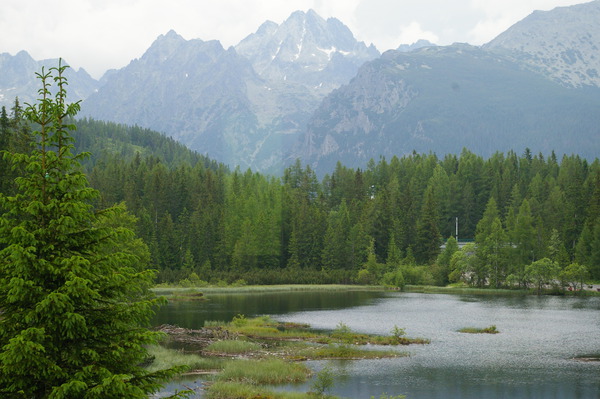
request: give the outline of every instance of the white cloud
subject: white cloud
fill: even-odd
[[[412,44],[420,39],[424,39],[429,41],[433,43],[438,43],[440,39],[436,34],[430,31],[423,30],[418,22],[414,21],[408,25],[401,28],[401,32],[398,39],[399,41],[395,47],[401,44]]]
[[[579,1],[567,0],[471,0],[471,7],[482,14],[482,18],[467,33],[467,40],[472,44],[482,44],[491,40],[514,24],[526,17],[535,10],[539,10],[548,11],[556,7],[577,4]]]

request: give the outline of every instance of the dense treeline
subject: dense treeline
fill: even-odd
[[[528,149],[522,154],[498,152],[487,160],[464,149],[460,155],[413,154],[399,158],[372,160],[365,169],[350,169],[340,164],[320,181],[313,170],[298,161],[278,177],[227,168],[182,148],[170,139],[159,138],[144,130],[88,120],[78,121],[77,149],[95,151],[96,157],[87,167],[90,183],[102,193],[100,208],[123,202],[137,218],[137,233],[150,247],[152,266],[160,271],[160,281],[198,280],[231,282],[242,279],[249,283],[293,283],[348,282],[401,284],[406,283],[445,283],[461,280],[477,285],[527,285],[535,281],[532,265],[540,266],[542,260],[550,262],[554,272],[545,282],[555,279],[572,264],[583,265],[595,280],[600,279],[600,164],[597,159],[592,163],[575,155],[533,155]],[[11,115],[3,125],[0,145],[9,149],[17,135],[18,115]],[[459,252],[455,239],[450,239],[443,251],[439,246],[454,234],[458,217],[459,239],[471,239],[476,242]],[[10,174],[3,170],[1,183],[4,190]]]
[[[136,126],[127,126],[110,122],[96,121],[92,119],[84,118],[76,121],[77,129],[71,133],[78,149],[90,152],[90,157],[82,163],[88,168],[101,160],[106,160],[108,155],[115,155],[123,159],[130,160],[137,156],[156,156],[168,165],[186,164],[191,165],[201,162],[207,167],[215,169],[223,166],[205,156],[191,150],[172,139],[154,131]]]

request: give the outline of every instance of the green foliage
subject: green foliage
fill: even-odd
[[[404,285],[431,285],[435,282],[430,268],[426,266],[406,265],[401,268],[401,272],[404,280]]]
[[[248,324],[248,321],[245,317],[245,315],[239,314],[233,317],[232,324],[237,327],[242,327]]]
[[[367,170],[354,170],[339,164],[319,182],[313,170],[297,161],[276,178],[238,169],[232,171],[141,129],[85,120],[79,151],[106,144],[106,150],[89,159],[90,183],[102,193],[96,204],[103,208],[124,201],[138,219],[134,229],[149,247],[151,267],[158,269],[159,282],[191,284],[188,277],[194,272],[201,282],[229,284],[241,279],[251,284],[391,283],[400,265],[405,283],[448,284],[451,276],[480,287],[527,286],[525,268],[535,260],[548,256],[563,268],[575,260],[589,269],[592,279],[600,279],[600,228],[597,221],[600,207],[600,164],[572,155],[557,159],[556,155],[499,153],[484,159],[467,150],[439,159],[433,154],[413,154],[370,162]],[[458,217],[460,239],[475,239],[477,248],[464,274],[450,265],[454,251],[453,242],[440,254],[440,238],[454,235],[454,221]],[[14,136],[16,130],[12,127],[5,131]]]
[[[398,340],[402,338],[406,335],[406,332],[404,328],[400,328],[396,325],[395,324],[392,330],[392,336]]]
[[[376,283],[376,277],[372,275],[372,273],[367,269],[363,269],[359,270],[356,278],[356,282],[359,284],[364,285],[371,285]]]
[[[556,263],[547,258],[543,258],[527,266],[525,271],[528,279],[535,284],[538,295],[546,285],[553,285],[553,283],[558,276],[558,268]]]
[[[419,221],[417,227],[417,245],[416,260],[424,264],[429,263],[436,258],[440,251],[440,239],[441,237],[438,224],[439,222],[439,213],[433,189],[430,187],[425,194],[425,201],[423,205]]]
[[[448,284],[449,280],[449,275],[451,271],[450,265],[451,259],[455,252],[459,251],[457,240],[451,235],[447,240],[444,248],[438,257],[435,263],[436,267],[434,271],[436,282],[439,285],[443,286]]]
[[[208,285],[208,282],[201,280],[198,275],[194,272],[191,272],[189,276],[186,278],[178,282],[178,285],[182,287],[203,287]]]
[[[153,283],[154,274],[138,263],[144,261],[146,248],[126,226],[131,220],[122,205],[98,211],[90,205],[99,193],[90,188],[79,166],[85,154],[73,155],[73,140],[69,133],[75,127],[66,121],[79,110],[79,103],[67,104],[64,68],[60,62],[58,67],[37,74],[42,84],[39,101],[25,110],[25,117],[40,129],[34,132],[31,153],[6,152],[4,156],[14,167],[26,172],[15,180],[17,192],[13,195],[0,194],[0,368],[0,393],[2,397],[21,398],[97,398],[116,397],[143,398],[160,388],[161,382],[171,377],[176,370],[148,372],[139,366],[147,357],[147,345],[156,343],[162,336],[146,329],[155,308],[163,301],[153,296],[148,289]]]
[[[385,273],[382,282],[385,286],[394,288],[403,289],[405,284],[404,276],[400,267],[394,271],[389,272]]]
[[[336,326],[336,327],[333,334],[334,336],[338,335],[340,336],[344,336],[349,334],[353,332],[352,331],[351,328],[344,323],[340,321]]]
[[[335,375],[333,371],[329,366],[325,366],[324,368],[319,371],[316,375],[314,380],[312,384],[311,393],[319,397],[323,397],[333,388],[335,379]]]
[[[570,286],[570,289],[576,292],[582,290],[584,286],[590,275],[588,269],[584,266],[577,263],[572,263],[559,273],[559,277],[564,284]]]

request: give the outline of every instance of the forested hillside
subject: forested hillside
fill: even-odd
[[[123,201],[137,218],[136,231],[150,247],[152,266],[160,271],[160,281],[233,282],[243,279],[247,283],[298,283],[353,282],[399,285],[406,283],[427,283],[444,284],[462,279],[474,285],[528,284],[532,281],[530,265],[548,257],[558,273],[574,262],[586,266],[595,280],[600,278],[600,163],[571,155],[498,153],[485,160],[466,149],[459,155],[414,154],[400,158],[372,160],[365,170],[348,168],[340,164],[320,181],[313,170],[298,161],[279,178],[237,169],[232,171],[151,131],[89,120],[79,120],[76,148],[95,153],[86,167],[91,185],[101,191],[100,208]],[[19,138],[28,131],[12,113],[3,112],[0,147],[10,149],[20,144]],[[459,224],[459,239],[475,239],[475,249],[458,251],[452,238],[443,253],[439,246],[455,232],[456,217]],[[11,173],[1,163],[1,189],[10,190]]]

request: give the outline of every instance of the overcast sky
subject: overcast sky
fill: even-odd
[[[358,40],[374,44],[381,52],[405,44],[411,44],[422,38],[441,45],[462,42],[479,45],[490,40],[535,10],[543,10],[586,2],[584,0],[325,0],[7,0],[2,0],[0,11],[0,52],[14,54],[24,49],[36,60],[62,57],[75,68],[84,67],[94,78],[99,78],[108,69],[125,67],[133,58],[139,58],[157,37],[173,29],[186,39],[220,40],[224,47],[232,46],[257,29],[267,19],[281,24],[293,11],[313,9],[324,18],[335,17],[348,26]]]

